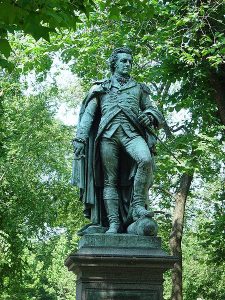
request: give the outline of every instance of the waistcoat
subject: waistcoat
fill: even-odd
[[[99,127],[100,131],[104,127],[104,132],[103,136],[111,137],[118,127],[121,126],[129,137],[137,134],[129,118],[129,112],[138,117],[140,110],[140,105],[141,89],[139,84],[132,80],[122,86],[118,85],[120,84],[114,80],[112,82],[112,86],[108,89],[107,93],[103,94],[100,99],[101,119]],[[107,125],[105,128],[105,123]]]

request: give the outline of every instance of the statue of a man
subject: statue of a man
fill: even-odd
[[[130,77],[132,66],[132,51],[128,48],[122,47],[114,50],[110,58],[111,78],[95,82],[82,104],[77,132],[74,142],[76,165],[76,184],[80,187],[81,197],[85,205],[85,215],[92,220],[91,226],[107,228],[106,233],[115,234],[119,232],[126,232],[128,226],[139,219],[145,217],[152,217],[152,212],[148,211],[148,191],[153,182],[154,160],[154,146],[157,140],[152,133],[152,129],[158,129],[164,120],[161,114],[149,99],[150,89],[144,84],[138,83]],[[87,226],[83,233],[88,233]]]

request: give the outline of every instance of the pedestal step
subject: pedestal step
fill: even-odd
[[[94,234],[92,235],[86,235],[82,237],[79,243],[79,248],[77,252],[70,255],[67,259],[65,263],[69,270],[77,274],[77,285],[76,300],[163,300],[163,274],[167,269],[172,268],[173,264],[177,261],[176,258],[169,255],[161,249],[161,239],[157,237],[136,236],[123,234],[112,235],[100,234]]]

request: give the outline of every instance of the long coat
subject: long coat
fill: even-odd
[[[138,120],[138,115],[142,112],[154,116],[154,124],[157,129],[162,125],[163,119],[162,115],[149,99],[149,95],[150,91],[146,85],[137,83],[135,80],[130,79],[128,83],[122,86],[120,86],[113,76],[112,78],[96,82],[87,95],[83,102],[81,107],[77,132],[77,138],[81,139],[86,141],[85,152],[85,157],[75,162],[74,169],[74,182],[80,189],[80,196],[85,206],[84,215],[90,219],[93,224],[107,226],[107,218],[102,198],[103,182],[103,173],[99,148],[99,144],[102,134],[117,114],[121,112],[125,115],[131,126],[137,132],[145,139],[152,153],[157,139],[141,126]],[[132,184],[136,169],[134,161],[126,154],[121,152],[121,159],[119,184],[120,198],[120,216],[122,223],[126,226],[131,222],[129,210],[132,199]]]

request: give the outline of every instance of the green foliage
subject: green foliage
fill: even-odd
[[[8,33],[22,32],[25,34],[30,34],[36,41],[42,38],[49,42],[50,40],[50,33],[56,32],[66,28],[75,30],[78,22],[81,22],[80,16],[83,12],[88,17],[94,6],[94,2],[91,0],[85,0],[61,1],[57,0],[45,1],[41,0],[35,1],[13,0],[15,1],[3,0],[0,3],[0,51],[2,55],[8,58],[12,50],[8,38]],[[7,67],[4,63],[0,66]]]
[[[225,256],[225,251],[224,247],[225,241],[224,230],[225,226],[224,203],[223,193],[216,199],[218,199],[214,204],[213,210],[213,214],[207,219],[203,219],[199,227],[199,231],[198,236],[201,245],[205,250],[207,254],[208,260],[216,266],[220,266],[220,264],[224,264]]]
[[[10,290],[5,283],[5,291],[1,294],[1,299],[21,299],[25,300],[36,299],[66,299],[70,300],[74,299],[75,291],[75,279],[73,274],[68,272],[67,268],[64,265],[65,258],[69,255],[71,248],[75,249],[77,244],[77,237],[72,238],[67,234],[49,232],[47,236],[43,236],[41,240],[32,240],[29,247],[24,247],[21,256],[23,260],[24,267],[21,271],[20,278],[20,286],[17,282],[17,289]],[[51,233],[53,237],[50,237]]]
[[[76,245],[77,240],[74,234],[84,221],[82,215],[82,206],[78,199],[78,191],[69,185],[71,169],[72,151],[70,142],[73,136],[73,129],[55,120],[56,108],[61,102],[73,107],[84,97],[71,87],[68,91],[59,90],[53,77],[53,89],[39,96],[23,97],[20,76],[35,72],[38,82],[45,82],[55,55],[60,55],[63,59],[80,78],[86,90],[94,80],[110,76],[107,60],[113,49],[127,44],[133,51],[135,56],[132,75],[139,81],[147,83],[151,90],[151,96],[164,114],[168,127],[159,136],[179,161],[175,160],[164,146],[158,142],[157,170],[151,196],[153,209],[160,210],[165,213],[157,215],[164,246],[168,251],[168,238],[171,227],[171,217],[174,206],[176,193],[183,173],[194,174],[194,181],[188,199],[185,223],[186,234],[183,242],[184,272],[184,289],[185,299],[223,299],[224,289],[221,278],[224,271],[224,244],[223,183],[224,175],[221,169],[224,149],[222,136],[224,132],[215,95],[214,81],[224,81],[224,1],[171,1],[97,0],[94,12],[92,1],[0,1],[0,36],[1,66],[10,70],[11,74],[1,72],[0,133],[0,179],[1,183],[0,198],[1,229],[0,234],[0,282],[4,299],[72,299],[74,288],[71,275],[62,267],[64,258]],[[171,284],[168,277],[166,299],[169,299]],[[90,18],[84,17],[83,12]]]
[[[225,291],[223,278],[224,276],[225,266],[224,262],[219,264],[219,265],[211,261],[211,260],[207,253],[207,249],[201,246],[201,240],[202,236],[197,238],[195,233],[188,232],[185,237],[184,248],[183,246],[184,262],[184,299],[189,300],[195,299],[199,298],[209,300],[214,299],[223,300]]]
[[[0,234],[1,244],[1,261],[0,266],[1,280],[0,285],[6,291],[3,299],[30,299],[23,282],[24,271],[27,267],[28,252],[33,253],[33,248],[38,242],[45,235],[48,240],[50,235],[54,233],[54,228],[65,228],[70,236],[83,224],[83,218],[77,192],[70,184],[72,151],[71,150],[72,128],[62,124],[54,118],[55,112],[52,100],[44,95],[35,97],[13,96],[1,96],[1,145],[0,168],[1,179],[0,199],[1,230]],[[38,263],[37,268],[37,277],[39,268],[46,268]],[[66,248],[66,241],[64,242]]]

